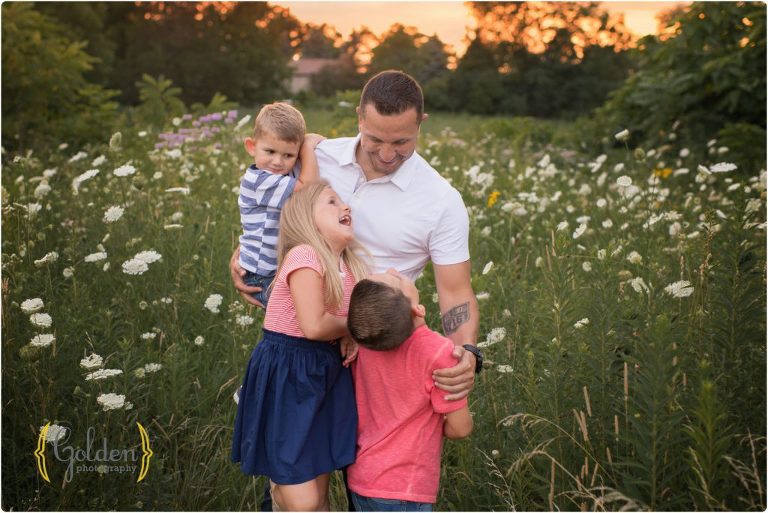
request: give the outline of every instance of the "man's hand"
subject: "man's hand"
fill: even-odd
[[[359,351],[359,347],[357,343],[351,336],[348,335],[343,337],[340,342],[340,349],[342,357],[344,357],[343,364],[344,367],[348,367],[357,357]]]
[[[233,284],[243,298],[249,303],[259,307],[264,308],[264,305],[252,297],[253,293],[259,292],[263,289],[260,287],[246,285],[242,278],[246,272],[239,264],[240,246],[238,245],[231,258],[229,265],[231,277]]]
[[[464,348],[459,346],[455,346],[452,355],[460,360],[457,365],[451,368],[439,369],[433,372],[433,377],[437,387],[450,393],[451,394],[445,396],[445,400],[457,400],[466,397],[470,392],[474,386],[475,374],[475,356]]]

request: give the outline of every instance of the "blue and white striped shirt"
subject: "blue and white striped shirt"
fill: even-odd
[[[293,191],[297,182],[296,178],[299,169],[298,164],[288,175],[274,174],[251,165],[246,171],[241,181],[238,202],[243,233],[240,238],[240,266],[249,271],[262,276],[270,276],[275,273],[277,266],[277,246],[280,215],[282,207]]]

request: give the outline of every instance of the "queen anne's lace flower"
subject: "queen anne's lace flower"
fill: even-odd
[[[103,380],[115,376],[119,375],[123,373],[123,371],[119,369],[101,369],[88,374],[85,378],[86,381],[97,380]]]
[[[133,407],[132,403],[125,401],[125,395],[110,393],[106,393],[98,396],[97,399],[97,403],[102,406],[103,410],[105,411],[123,408],[127,410]]]
[[[50,424],[46,433],[46,442],[54,444],[62,440],[66,435],[69,430],[65,427],[61,426],[57,424]],[[40,426],[40,432],[42,432],[45,426]]]
[[[91,263],[96,262],[103,260],[107,258],[107,253],[105,252],[97,252],[88,255],[84,257],[84,261],[87,262]]]
[[[128,163],[113,170],[113,174],[116,176],[121,177],[129,176],[135,174],[136,168]]]
[[[588,325],[589,325],[590,322],[588,318],[583,318],[578,321],[574,324],[574,328],[579,329],[580,329]]]
[[[153,373],[157,372],[162,369],[162,364],[156,363],[149,363],[144,366],[143,370],[147,373]]]
[[[624,175],[622,176],[621,176],[617,179],[616,184],[622,187],[628,187],[632,185],[632,179],[628,176]]]
[[[504,339],[506,335],[506,329],[503,327],[498,327],[492,329],[488,334],[485,341],[478,344],[478,348],[484,348],[496,344]]]
[[[40,327],[46,328],[52,326],[52,318],[49,314],[45,313],[34,313],[30,316],[30,320],[33,325]]]
[[[50,334],[41,334],[31,338],[30,345],[34,347],[46,347],[51,345],[55,340],[54,335]]]
[[[125,274],[134,275],[140,275],[148,270],[148,265],[145,261],[138,259],[133,258],[127,261],[122,264],[122,269]]]
[[[211,294],[206,300],[203,306],[213,313],[219,313],[219,306],[221,305],[223,298],[220,294]]]
[[[122,216],[124,212],[124,208],[117,206],[110,206],[105,212],[103,218],[103,223],[112,223],[118,221]]]
[[[47,264],[52,263],[58,260],[59,254],[55,251],[53,251],[48,253],[40,259],[34,261],[35,266],[42,267]]]
[[[44,308],[44,302],[39,298],[32,298],[26,300],[22,302],[20,306],[22,310],[25,314],[31,314],[39,311]]]
[[[103,358],[99,355],[94,353],[80,360],[80,367],[86,370],[90,371],[102,367],[103,363]]]
[[[693,294],[694,288],[689,281],[685,280],[681,280],[673,283],[665,287],[664,291],[668,294],[676,298],[682,298],[687,297]]]

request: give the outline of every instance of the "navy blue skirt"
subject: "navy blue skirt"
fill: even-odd
[[[357,426],[357,413],[350,370],[342,366],[342,360],[338,345],[277,333],[264,329],[263,338],[253,351],[243,380],[233,434],[232,461],[241,464],[241,470],[248,475],[265,475],[278,484],[299,484],[353,463],[355,458]]]

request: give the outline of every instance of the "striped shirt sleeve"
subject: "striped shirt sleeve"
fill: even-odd
[[[295,188],[297,181],[293,176],[285,175],[275,174],[260,170],[250,166],[241,180],[240,195],[241,206],[246,207],[252,206],[269,207],[281,209],[285,202],[290,196]]]

